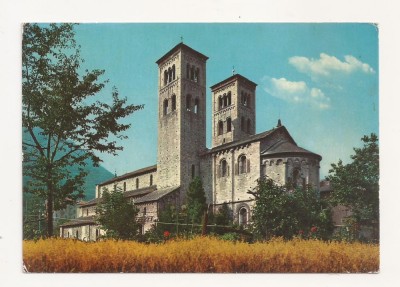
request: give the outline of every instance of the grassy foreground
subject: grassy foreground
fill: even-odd
[[[190,240],[170,240],[163,244],[144,244],[131,241],[108,241],[87,243],[69,239],[51,239],[23,242],[23,256],[24,262],[29,272],[321,272],[325,273],[360,272],[377,272],[379,268],[379,246],[371,244],[332,242],[324,242],[316,240],[301,240],[297,239],[289,241],[277,239],[264,243],[247,244],[239,242],[235,243],[208,237],[200,237]]]

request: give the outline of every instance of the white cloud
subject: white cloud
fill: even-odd
[[[313,78],[320,76],[331,76],[336,73],[344,73],[349,74],[358,71],[369,74],[375,73],[374,69],[367,64],[360,61],[355,57],[347,54],[344,58],[344,62],[333,56],[328,55],[322,52],[319,59],[308,58],[304,57],[296,56],[289,58],[289,64],[293,65],[297,70],[303,73],[309,74]]]
[[[330,98],[325,95],[321,89],[308,87],[304,81],[290,81],[285,78],[274,78],[264,77],[263,79],[264,89],[266,92],[275,97],[286,101],[290,103],[295,103],[297,104],[302,103],[309,104],[318,109],[328,109],[330,106]]]

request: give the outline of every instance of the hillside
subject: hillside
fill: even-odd
[[[95,198],[95,185],[111,178],[114,176],[112,173],[100,165],[99,167],[93,167],[90,161],[87,161],[87,166],[86,164],[85,169],[88,173],[83,186],[85,191],[85,200],[89,200]],[[73,174],[77,172],[77,167],[71,166],[70,170]],[[23,176],[23,183],[24,187],[29,178],[29,177]],[[28,140],[29,136],[23,133],[23,140]],[[40,143],[43,144],[45,143]]]

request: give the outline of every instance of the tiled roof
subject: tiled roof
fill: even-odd
[[[317,157],[321,160],[321,156],[317,154],[311,152],[298,146],[295,144],[286,140],[283,140],[276,143],[264,151],[261,152],[261,155],[267,155],[288,154],[303,154],[312,155]]]
[[[79,202],[78,205],[82,207],[87,206],[94,205],[100,202],[101,200],[101,198],[94,198],[96,199],[91,199],[93,200]]]
[[[124,192],[124,197],[132,197],[136,196],[145,195],[156,190],[157,188],[156,184],[151,186],[142,188]],[[102,198],[96,198],[89,201],[79,203],[80,206],[83,207],[94,205],[95,205],[102,201]]]
[[[131,197],[135,196],[144,195],[154,191],[157,190],[157,186],[155,185],[153,185],[151,186],[139,189],[128,191],[124,192],[124,196],[127,197]]]
[[[179,43],[163,56],[158,60],[155,62],[159,65],[162,61],[170,56],[178,50],[180,49],[188,51],[205,60],[209,59],[208,58],[208,57],[201,53],[182,43]]]
[[[230,142],[213,148],[203,153],[202,155],[211,154],[219,151],[228,149],[245,144],[260,140],[265,138],[272,134],[274,132],[279,130],[280,129],[285,129],[285,127],[281,126],[258,134],[252,135],[245,139],[237,141]]]
[[[154,191],[134,201],[135,204],[140,203],[156,201],[169,194],[179,189],[179,186],[173,186],[175,187],[171,187],[159,190]]]
[[[101,186],[112,183],[118,181],[133,177],[143,174],[158,170],[157,169],[157,165],[154,165],[147,167],[130,172],[120,176],[118,176],[106,181],[99,184],[99,186]]]
[[[222,86],[231,81],[236,80],[241,80],[248,83],[249,84],[255,87],[258,85],[245,77],[239,74],[235,74],[222,81],[217,83],[210,87],[213,91],[214,90]]]
[[[331,181],[325,180],[324,180],[320,182],[320,192],[329,192],[333,191],[333,188],[330,182]]]
[[[95,216],[90,216],[86,217],[82,217],[74,219],[71,220],[59,226],[64,227],[74,226],[85,225],[96,224],[95,220]]]

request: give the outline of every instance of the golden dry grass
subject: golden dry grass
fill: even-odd
[[[23,258],[29,272],[321,272],[325,273],[360,272],[377,272],[379,268],[379,246],[371,244],[332,242],[325,242],[314,240],[297,240],[285,241],[277,239],[264,243],[247,244],[239,242],[235,243],[208,237],[200,237],[190,240],[172,240],[162,244],[144,244],[131,241],[108,241],[87,243],[68,239],[51,239],[23,242]]]

